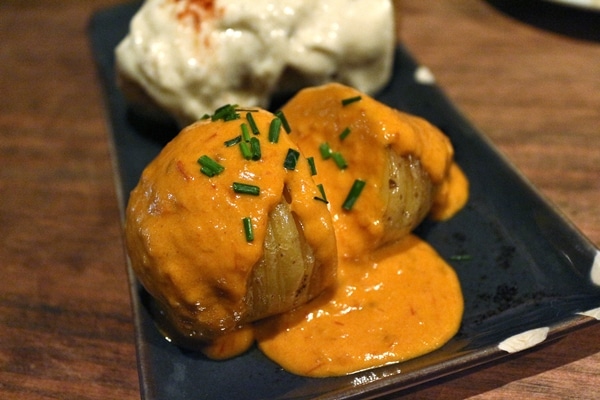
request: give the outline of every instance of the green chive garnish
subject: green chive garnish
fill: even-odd
[[[343,106],[346,106],[353,103],[361,100],[361,96],[357,96],[353,97],[344,99],[343,98],[341,102]]]
[[[315,196],[314,199],[317,200],[322,201],[327,204],[329,203],[326,196],[324,188],[322,184],[318,184],[317,187],[319,190],[321,194],[321,197]]]
[[[241,125],[242,137],[244,141],[248,142],[250,139],[250,131],[247,124],[246,123],[242,123]]]
[[[277,143],[279,138],[280,130],[282,123],[281,119],[277,117],[271,121],[269,131],[269,141],[272,143]]]
[[[275,114],[281,121],[284,129],[288,135],[291,131],[291,129],[289,124],[283,112],[284,111],[278,110]]]
[[[468,261],[472,259],[472,256],[468,254],[460,254],[458,255],[454,255],[450,257],[450,260],[457,261]]]
[[[331,156],[338,167],[340,169],[344,169],[348,167],[348,165],[341,153],[337,152],[333,152],[332,154],[331,152]]]
[[[227,147],[231,147],[241,142],[242,138],[241,135],[234,138],[224,142],[225,146]]]
[[[249,144],[245,141],[240,141],[239,146],[241,152],[244,159],[249,160],[252,158],[252,153]]]
[[[261,159],[261,151],[260,142],[257,137],[252,137],[250,140],[250,148],[252,156],[251,155],[252,160],[257,161]]]
[[[259,135],[260,133],[255,121],[251,112],[249,112],[246,114],[246,118],[247,120],[251,130],[254,135]]]
[[[206,167],[201,167],[200,172],[209,177],[212,177],[218,174],[218,173],[211,169]]]
[[[328,143],[327,142],[323,142],[319,147],[319,150],[323,159],[325,160],[330,158],[332,153],[332,151]]]
[[[214,160],[206,155],[202,155],[197,161],[201,166],[201,172],[207,176],[212,177],[221,173],[224,169],[224,167]]]
[[[252,242],[254,239],[254,235],[253,231],[252,222],[250,218],[245,216],[242,220],[245,236],[247,242]]]
[[[236,182],[232,183],[232,187],[235,193],[252,195],[257,197],[260,193],[260,189],[258,186],[247,184]]]
[[[308,157],[307,160],[309,164],[311,173],[312,177],[313,176],[317,174],[316,163],[315,165],[314,157]]]
[[[347,211],[350,211],[354,205],[361,193],[366,183],[364,180],[356,179],[345,200],[343,203],[342,208]]]
[[[300,154],[297,150],[289,148],[283,165],[284,167],[285,168],[289,170],[295,170],[297,162],[299,158]]]
[[[240,115],[237,113],[235,105],[228,104],[218,108],[215,112],[211,117],[211,121],[216,121],[221,119],[225,121],[229,121],[239,119]]]
[[[350,127],[346,127],[341,133],[339,136],[340,141],[341,140],[343,140],[350,134],[351,130]]]

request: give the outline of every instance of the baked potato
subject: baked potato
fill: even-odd
[[[212,117],[189,126],[177,135],[144,170],[138,185],[131,193],[126,211],[125,238],[132,268],[154,302],[156,319],[164,335],[183,347],[199,349],[214,358],[226,358],[244,351],[253,341],[249,322],[291,309],[312,299],[335,282],[337,260],[336,243],[330,214],[325,203],[314,198],[321,194],[312,178],[309,164],[284,132],[279,118],[263,109],[239,110],[230,105],[228,112],[217,111]]]
[[[302,90],[282,108],[291,128],[290,136],[306,156],[315,158],[318,172],[314,179],[323,185],[327,194],[337,236],[344,235],[344,239],[338,238],[339,250],[342,256],[352,258],[395,241],[409,233],[434,209],[434,217],[448,218],[464,205],[468,196],[468,186],[460,170],[453,160],[453,149],[449,140],[443,133],[424,119],[395,110],[352,88],[336,83]],[[362,190],[350,208],[346,205],[355,183],[362,183]]]

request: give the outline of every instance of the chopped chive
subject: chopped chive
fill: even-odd
[[[332,153],[332,151],[328,143],[327,142],[323,142],[319,147],[319,150],[323,159],[325,160],[330,158]]]
[[[240,141],[239,146],[241,152],[243,157],[247,160],[250,160],[252,157],[252,153],[250,147],[246,141]]]
[[[340,141],[341,140],[343,140],[350,134],[351,130],[350,127],[346,127],[341,133],[339,136]]]
[[[246,123],[242,123],[241,125],[242,137],[244,141],[248,142],[250,139],[250,131],[247,124]]]
[[[242,220],[245,236],[247,242],[252,242],[254,239],[254,235],[253,231],[252,222],[250,218],[245,216]]]
[[[281,118],[282,125],[285,131],[289,134],[291,131],[290,125],[289,124],[282,110],[278,110],[275,114],[280,120]]]
[[[259,135],[260,133],[259,129],[258,128],[251,112],[249,112],[246,114],[246,118],[250,127],[251,130],[254,135]]]
[[[354,97],[347,98],[342,100],[341,102],[343,106],[346,106],[355,102],[360,101],[362,97],[360,96],[356,96]]]
[[[279,138],[280,130],[282,122],[280,118],[276,117],[271,121],[269,131],[269,141],[272,143],[277,143]]]
[[[252,156],[251,155],[252,160],[256,161],[261,159],[261,151],[260,142],[257,137],[252,137],[250,140],[250,148]]]
[[[214,113],[211,117],[211,121],[216,121],[221,119],[225,121],[229,121],[241,118],[240,117],[236,110],[236,105],[227,104],[226,105],[219,107]]]
[[[297,162],[299,158],[300,154],[297,150],[289,148],[283,165],[284,167],[285,168],[289,170],[294,170],[296,167]]]
[[[327,204],[329,203],[326,196],[324,188],[322,184],[318,184],[317,187],[319,190],[321,194],[321,197],[315,196],[314,199],[322,201]]]
[[[226,147],[231,147],[241,142],[242,138],[241,135],[238,136],[232,139],[225,141],[224,143]]]
[[[346,161],[340,152],[335,152],[331,153],[331,156],[338,167],[340,169],[345,169],[349,166],[348,165]]]
[[[308,157],[307,160],[309,164],[311,173],[312,177],[313,176],[317,174],[316,163],[315,165],[314,157]]]
[[[260,189],[258,186],[247,184],[236,182],[232,183],[232,187],[235,193],[252,195],[257,197],[260,193]]]
[[[364,180],[356,179],[345,200],[342,205],[342,208],[347,211],[351,210],[361,193],[366,183]]]
[[[213,177],[218,174],[213,170],[209,168],[202,166],[200,170],[203,174],[209,177]]]
[[[472,256],[468,254],[460,254],[458,255],[454,255],[450,257],[450,260],[457,261],[468,261],[472,259]]]
[[[224,169],[224,167],[214,160],[206,155],[202,155],[197,161],[201,166],[201,172],[207,176],[212,177],[221,173]]]

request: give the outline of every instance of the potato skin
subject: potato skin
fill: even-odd
[[[388,199],[383,219],[384,225],[383,243],[389,243],[397,240],[409,233],[420,224],[427,215],[432,205],[434,187],[427,173],[422,167],[418,159],[410,155],[406,156],[401,156],[389,149],[388,154],[388,190],[384,192]]]
[[[313,249],[306,240],[301,221],[292,211],[288,203],[283,201],[270,213],[267,231],[264,244],[264,254],[260,261],[254,266],[248,287],[248,294],[246,302],[250,311],[249,320],[257,320],[272,315],[288,311],[307,302],[335,283],[335,274],[330,266],[322,265],[320,261],[316,259]]]

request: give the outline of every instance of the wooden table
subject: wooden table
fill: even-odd
[[[101,91],[91,56],[86,29],[89,17],[95,9],[122,3],[117,0],[3,0],[0,5],[0,255],[2,273],[0,281],[0,399],[131,399],[139,397],[132,323],[118,208],[108,142],[108,129]],[[434,1],[403,0],[400,37],[413,54],[436,75],[437,81],[477,127],[487,134],[515,165],[595,243],[600,245],[600,50],[598,14],[577,13],[575,23],[570,9],[558,10],[542,1],[489,2],[473,0]],[[560,340],[498,363],[406,391],[406,398],[450,399],[472,397],[481,399],[532,398],[555,399],[595,397],[600,385],[600,323]],[[585,26],[595,22],[596,32]]]

